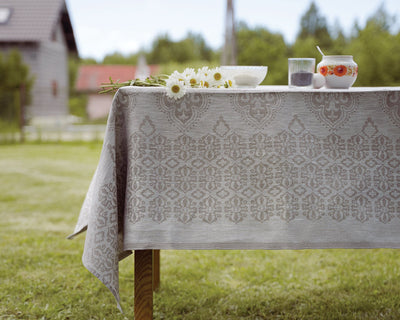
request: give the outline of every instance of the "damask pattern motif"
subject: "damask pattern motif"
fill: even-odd
[[[400,93],[397,91],[390,91],[383,95],[381,99],[381,104],[383,109],[389,116],[393,123],[400,127]]]
[[[234,94],[230,95],[230,100],[232,105],[236,111],[240,113],[243,119],[251,126],[258,128],[263,128],[271,122],[282,105],[285,94],[273,92],[274,93],[262,93]]]
[[[135,218],[129,220],[132,224],[148,217],[160,223],[192,223],[197,222],[211,224],[224,219],[238,225],[247,219],[263,223],[275,216],[289,223],[299,215],[311,221],[327,217],[339,222],[352,218],[362,223],[373,220],[389,224],[393,218],[400,219],[399,204],[400,193],[393,191],[400,180],[399,160],[394,155],[397,141],[378,132],[365,131],[366,126],[374,126],[373,120],[368,118],[360,133],[345,139],[335,134],[319,137],[308,132],[301,121],[296,116],[290,121],[287,129],[274,135],[262,132],[246,137],[235,133],[221,115],[214,125],[214,132],[195,138],[190,138],[183,134],[171,139],[162,135],[155,130],[149,135],[134,133],[136,143],[130,152],[133,158],[145,144],[147,148],[140,151],[145,161],[136,163],[129,170],[130,187],[127,198],[133,198],[134,194],[143,195],[141,204],[134,198]],[[219,123],[224,123],[225,131],[217,130]],[[151,120],[145,118],[153,128]],[[190,139],[190,153],[187,143]]]
[[[359,106],[359,100],[357,95],[348,93],[338,92],[340,93],[305,93],[304,95],[306,103],[319,120],[327,127],[333,130],[337,129],[349,121],[351,115]]]
[[[204,113],[208,110],[210,103],[210,96],[205,94],[195,93],[189,95],[185,95],[182,99],[176,100],[168,97],[163,93],[158,95],[157,103],[159,107],[166,115],[171,124],[177,127],[183,131],[188,129],[194,126],[200,119]]]

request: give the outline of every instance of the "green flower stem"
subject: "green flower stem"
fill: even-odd
[[[125,81],[126,82],[113,81],[111,77],[109,78],[110,82],[109,83],[105,83],[101,85],[102,90],[99,93],[101,94],[113,92],[116,92],[119,88],[127,86],[155,87],[164,86],[166,85],[166,79],[168,79],[168,75],[159,75],[157,76],[151,76],[145,79],[146,80],[137,79]]]

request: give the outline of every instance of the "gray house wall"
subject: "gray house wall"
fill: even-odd
[[[69,80],[68,59],[69,54],[76,56],[78,54],[72,27],[67,8],[64,0],[0,0],[0,7],[12,8],[12,15],[7,23],[0,25],[0,51],[7,52],[13,49],[18,49],[21,53],[24,61],[30,68],[30,74],[34,76],[35,80],[32,90],[32,96],[31,105],[27,106],[26,111],[27,119],[49,118],[58,119],[68,115]]]
[[[30,116],[35,117],[58,117],[68,115],[68,51],[60,23],[57,28],[55,41],[46,41],[40,42],[38,48],[36,66],[32,69],[37,69],[36,74],[36,78],[34,86],[34,99],[30,109]],[[56,88],[52,87],[56,84]]]
[[[69,88],[68,69],[68,51],[61,24],[57,24],[55,41],[49,40],[36,43],[0,43],[0,50],[6,54],[13,49],[17,49],[21,54],[25,63],[30,67],[30,74],[34,76],[35,81],[32,90],[32,100],[26,111],[27,118],[48,117],[62,117],[68,115],[69,111],[68,106],[68,92]],[[53,92],[53,85],[54,81],[57,85],[56,95]]]

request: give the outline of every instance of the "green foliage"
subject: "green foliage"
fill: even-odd
[[[89,57],[89,58],[80,59],[80,64],[85,65],[95,65],[100,63],[96,60],[97,59],[91,58]]]
[[[2,75],[0,78],[0,88],[11,89],[19,88],[23,85],[29,90],[33,84],[33,77],[29,73],[29,67],[23,62],[21,54],[16,50],[11,50],[8,55],[4,57],[0,54],[0,74]]]
[[[19,129],[19,123],[20,101],[20,89],[0,89],[0,134],[4,135],[2,134],[17,132]]]
[[[70,95],[74,94],[75,90],[75,86],[77,78],[79,66],[80,64],[79,60],[73,55],[72,55],[68,57],[68,63],[69,83],[69,93]]]
[[[69,114],[79,117],[83,119],[87,119],[86,107],[88,98],[86,94],[81,94],[76,92],[75,87],[78,74],[79,64],[80,66],[83,62],[79,60],[74,56],[70,56],[68,60],[69,84],[69,99],[68,103],[69,107]]]
[[[11,128],[18,128],[20,115],[22,109],[20,104],[28,105],[31,99],[31,91],[34,80],[29,71],[29,67],[23,62],[21,54],[16,50],[12,50],[5,57],[0,53],[0,120],[6,125],[3,125],[3,130]]]
[[[188,33],[188,35],[182,40],[176,42],[170,39],[168,34],[158,36],[153,42],[152,49],[147,55],[147,61],[151,64],[163,64],[171,62],[180,62],[178,63],[200,60],[204,60],[209,61],[213,59],[213,51],[207,46],[203,36],[192,33]]]
[[[327,23],[325,17],[321,16],[319,12],[317,7],[313,1],[305,14],[301,18],[300,27],[300,31],[298,37],[300,39],[305,39],[311,36],[315,38],[320,46],[326,48],[330,48],[332,45],[332,41],[331,36],[329,32]]]
[[[400,80],[399,71],[400,56],[396,53],[399,48],[399,34],[393,35],[388,31],[387,24],[387,19],[384,18],[384,14],[381,10],[377,16],[373,16],[367,23],[364,29],[360,30],[357,37],[352,40],[349,46],[349,52],[352,52],[359,67],[359,74],[357,80],[356,85],[360,86],[391,85],[398,85]]]
[[[72,240],[66,240],[66,236],[72,232],[77,220],[78,214],[100,155],[101,143],[64,143],[60,144],[29,144],[0,146],[0,283],[0,319],[109,319],[122,320],[133,319],[134,266],[133,255],[120,262],[120,293],[125,314],[119,313],[112,295],[105,286],[83,267],[81,259],[84,246],[85,233]],[[154,299],[154,319],[208,319],[217,320],[232,319],[308,319],[313,320],[328,319],[400,319],[400,251],[387,249],[367,250],[330,250],[165,250],[161,251],[161,286]]]
[[[102,64],[115,65],[135,65],[137,64],[140,53],[132,54],[127,56],[122,54],[118,52],[115,52],[115,53],[108,55],[105,56],[102,62]]]
[[[348,55],[349,53],[349,47],[348,49],[349,44],[349,40],[345,35],[340,25],[338,24],[336,25],[335,25],[333,41],[333,44],[330,50],[331,54],[334,55]]]
[[[393,37],[391,53],[392,53],[392,67],[390,72],[393,81],[390,85],[396,86],[395,85],[399,86],[400,84],[400,59],[398,54],[394,54],[400,52],[400,31],[399,33]]]
[[[69,114],[77,116],[83,119],[87,119],[86,107],[88,99],[87,95],[85,94],[77,94],[75,93],[69,97]]]
[[[244,23],[240,24],[237,32],[238,62],[239,65],[264,65],[269,66],[268,75],[266,79],[266,84],[287,84],[287,65],[288,51],[282,35],[278,33],[272,33],[263,28],[250,29]]]
[[[320,44],[319,43],[318,41],[315,37],[310,35],[305,38],[302,39],[298,38],[297,39],[291,48],[291,57],[298,57],[296,58],[302,57],[315,58],[316,60],[317,61],[321,59],[321,55],[319,53],[316,49],[316,46]]]

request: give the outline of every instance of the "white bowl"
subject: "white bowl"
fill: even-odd
[[[254,88],[260,84],[265,78],[267,74],[268,68],[267,66],[221,66],[221,70],[228,79],[233,80],[235,85],[239,87],[243,87]]]

